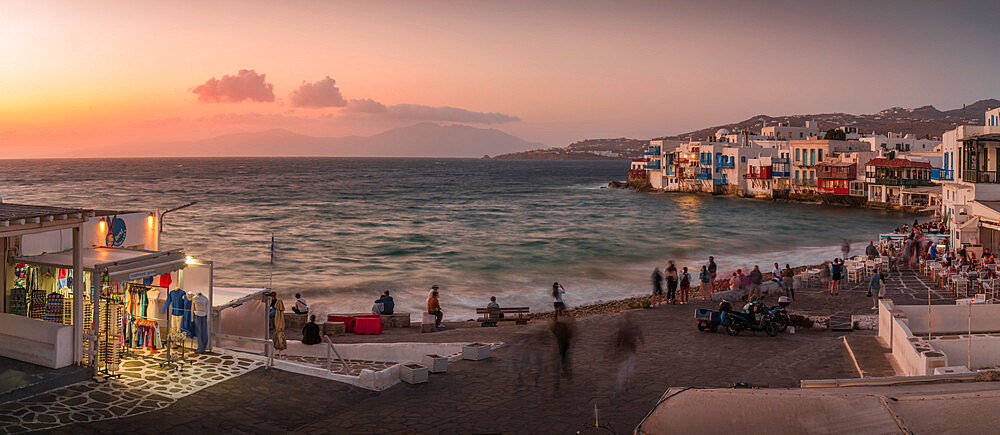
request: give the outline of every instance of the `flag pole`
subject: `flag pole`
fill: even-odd
[[[269,284],[268,288],[270,291],[273,287],[272,285],[273,279],[273,271],[275,251],[274,237],[274,233],[272,231],[271,236],[270,254],[269,269]]]

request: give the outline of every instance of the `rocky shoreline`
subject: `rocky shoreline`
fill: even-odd
[[[668,303],[663,296],[655,296],[649,295],[631,297],[606,301],[601,301],[567,308],[565,314],[575,318],[580,318],[595,315],[619,314],[630,310],[650,308]],[[802,327],[810,327],[817,323],[822,324],[824,320],[815,316],[797,316],[793,314],[793,324]],[[535,320],[549,320],[554,318],[554,310],[530,313],[529,318]],[[728,280],[717,280],[713,283],[717,289],[715,293],[729,290]],[[821,267],[820,263],[815,265],[804,265],[791,268],[796,275],[810,269]],[[692,287],[690,294],[690,299],[700,301],[701,295],[697,287]],[[769,272],[763,274],[765,282],[769,281],[775,276]],[[766,295],[764,299],[772,295]]]

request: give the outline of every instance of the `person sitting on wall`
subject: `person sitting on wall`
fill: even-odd
[[[295,295],[296,301],[292,308],[292,311],[297,314],[308,314],[308,306],[306,302],[302,299],[301,294],[297,293]]]
[[[390,295],[390,293],[387,289],[379,299],[375,300],[375,305],[373,308],[373,314],[392,315],[394,312],[394,303],[393,299]]]
[[[318,344],[322,342],[319,325],[315,323],[316,317],[315,315],[311,315],[308,323],[303,327],[302,334],[302,343],[308,345]]]
[[[427,302],[428,308],[428,314],[435,315],[435,326],[438,328],[443,328],[445,327],[442,323],[443,314],[439,300],[439,292],[435,290],[431,292],[431,295]]]

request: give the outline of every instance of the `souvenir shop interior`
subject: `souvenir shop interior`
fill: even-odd
[[[73,319],[73,284],[72,255],[70,251],[9,259],[6,264],[5,313],[71,326],[76,321],[82,321],[84,326],[83,353],[84,363],[93,367],[97,373],[106,377],[117,377],[122,359],[135,358],[150,358],[159,361],[161,365],[180,368],[191,353],[210,351],[212,288],[212,267],[210,262],[200,262],[187,257],[182,250],[158,251],[100,247],[85,249],[83,256],[83,282],[86,289],[83,304],[83,319]],[[101,291],[95,292],[95,279]]]

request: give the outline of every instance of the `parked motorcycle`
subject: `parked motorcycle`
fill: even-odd
[[[753,331],[764,331],[768,336],[772,337],[776,336],[778,332],[778,328],[774,322],[773,317],[768,311],[761,308],[761,303],[755,299],[747,304],[745,307],[746,312],[743,313],[732,311],[730,303],[723,301],[720,305],[721,321],[728,334],[732,336],[737,336],[742,330]]]
[[[771,315],[775,324],[780,332],[785,332],[791,323],[789,315],[786,308],[791,302],[787,296],[782,296],[778,298],[778,305],[771,307],[761,304],[761,307]]]

